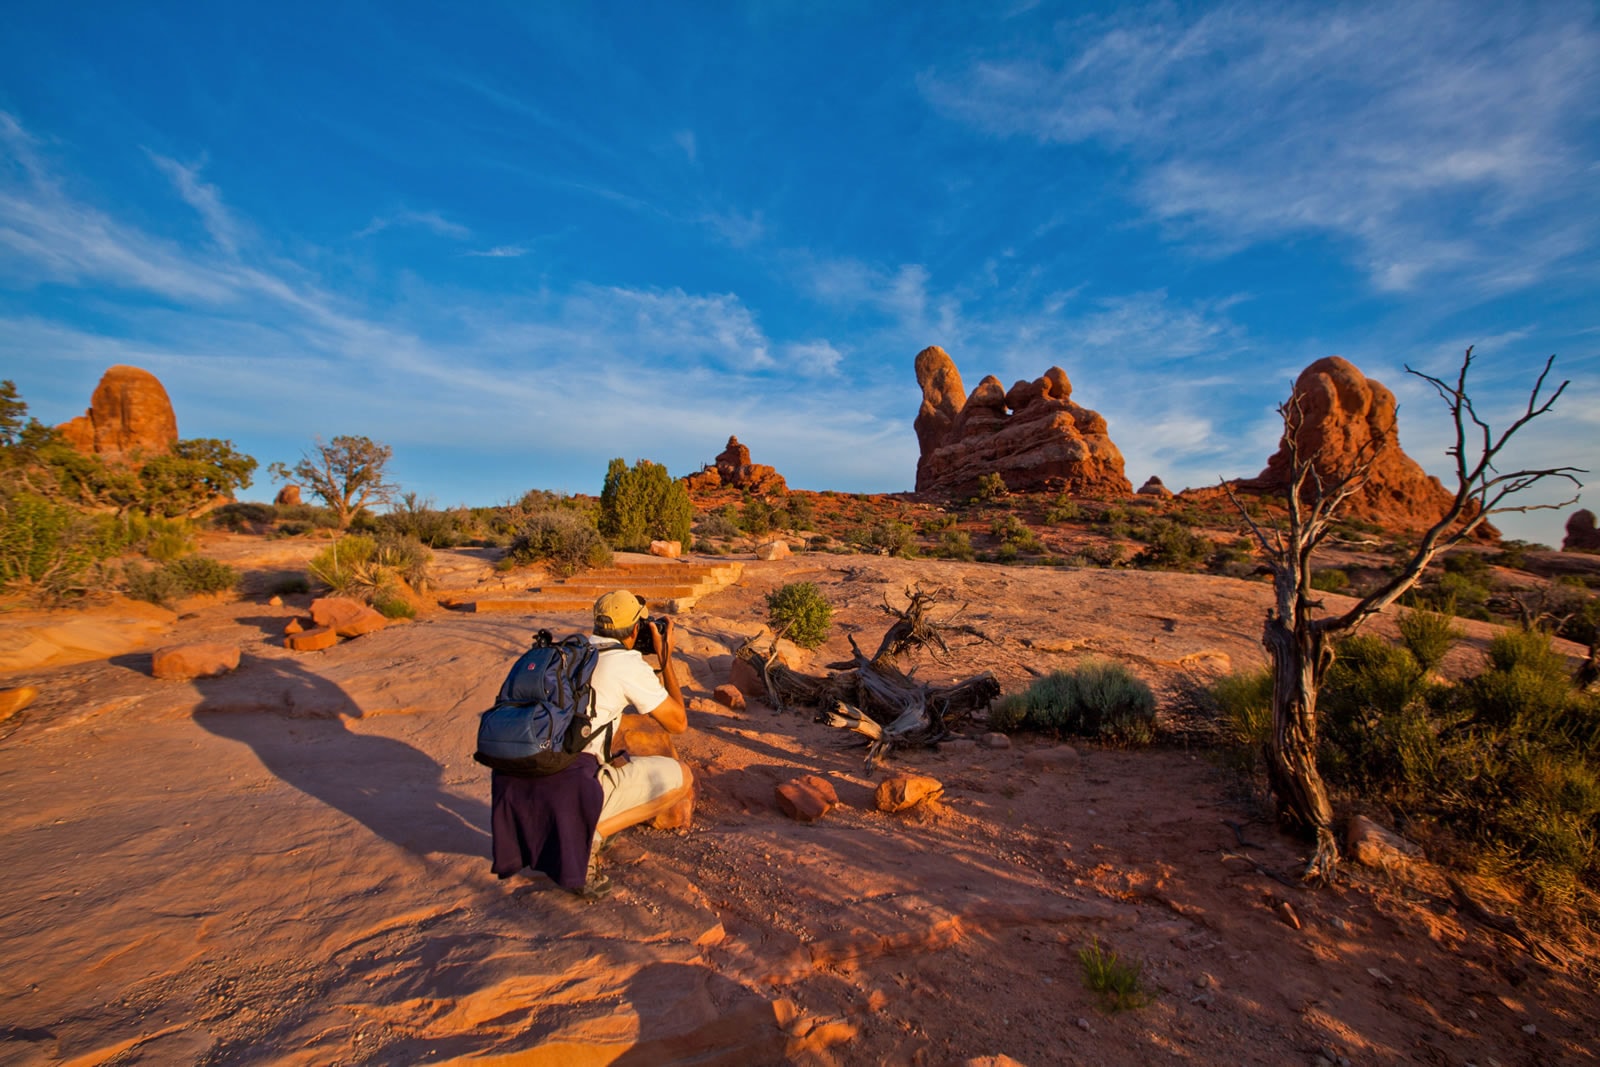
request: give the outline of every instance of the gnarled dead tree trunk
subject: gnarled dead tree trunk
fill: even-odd
[[[1533,420],[1547,413],[1569,382],[1542,398],[1554,358],[1548,359],[1530,392],[1526,408],[1503,432],[1496,434],[1477,412],[1466,387],[1473,349],[1467,348],[1454,383],[1406,367],[1407,372],[1429,383],[1446,403],[1455,429],[1455,442],[1448,452],[1456,466],[1456,491],[1449,509],[1428,529],[1398,574],[1339,616],[1317,616],[1323,606],[1311,586],[1313,556],[1344,504],[1364,485],[1382,441],[1371,441],[1344,470],[1324,471],[1299,447],[1305,415],[1296,394],[1278,409],[1284,423],[1284,442],[1291,460],[1284,523],[1267,530],[1257,524],[1229,486],[1226,491],[1260,543],[1273,577],[1275,605],[1267,614],[1263,637],[1273,671],[1273,732],[1267,755],[1269,778],[1283,821],[1314,836],[1315,848],[1304,875],[1308,880],[1326,881],[1335,874],[1340,855],[1333,832],[1333,808],[1317,767],[1317,694],[1334,657],[1333,641],[1385,609],[1414,585],[1437,554],[1473,534],[1491,515],[1568,507],[1577,497],[1553,504],[1507,505],[1505,500],[1547,479],[1564,480],[1581,489],[1575,475],[1587,472],[1575,467],[1528,468],[1502,474],[1494,464],[1515,434]]]

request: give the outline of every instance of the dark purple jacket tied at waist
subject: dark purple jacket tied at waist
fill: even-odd
[[[543,873],[563,888],[576,889],[585,885],[591,841],[599,821],[604,795],[598,776],[598,759],[591,753],[581,753],[562,771],[543,777],[525,778],[496,773],[492,777],[492,872],[503,880],[528,866]]]

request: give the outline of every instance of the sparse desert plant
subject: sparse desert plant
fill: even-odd
[[[769,615],[769,621],[774,630],[803,648],[811,649],[819,646],[825,641],[831,625],[832,607],[813,582],[788,583],[766,596]]]
[[[421,499],[416,492],[405,492],[401,497],[398,506],[378,519],[378,529],[391,537],[413,539],[431,548],[452,548],[466,539],[467,516],[465,509],[439,510],[431,499]]]
[[[1081,521],[1085,515],[1080,504],[1064,494],[1060,494],[1045,513],[1045,522],[1052,525]]]
[[[1436,671],[1444,657],[1462,636],[1462,632],[1455,626],[1451,618],[1452,612],[1441,612],[1413,609],[1404,612],[1397,621],[1402,643],[1411,654],[1420,669],[1425,673]]]
[[[976,495],[977,500],[986,502],[998,500],[1005,497],[1008,491],[1003,476],[996,472],[989,472],[979,477]]]
[[[1337,593],[1342,593],[1350,586],[1350,580],[1348,574],[1344,570],[1336,568],[1324,568],[1313,572],[1310,583],[1312,588],[1321,591]]]
[[[1218,678],[1209,688],[1209,694],[1218,707],[1240,770],[1249,771],[1255,767],[1271,737],[1272,723],[1272,676],[1267,668],[1237,672]]]
[[[1122,960],[1117,953],[1105,949],[1097,937],[1079,951],[1078,957],[1085,987],[1099,995],[1105,1008],[1112,1012],[1139,1008],[1149,1003],[1150,995],[1142,987],[1142,962]]]
[[[1012,728],[1050,730],[1123,744],[1146,744],[1154,738],[1155,703],[1150,687],[1117,662],[1098,659],[1085,659],[1070,670],[1058,670],[1034,682],[1027,691],[1007,697],[999,704],[1000,720],[1017,724]]]
[[[49,601],[82,592],[97,563],[121,548],[117,535],[74,509],[30,493],[0,494],[0,587],[15,591],[25,591],[39,600]]]
[[[1189,569],[1205,561],[1215,550],[1215,543],[1179,523],[1163,518],[1155,518],[1136,533],[1146,544],[1132,561],[1135,566],[1164,569]]]
[[[1013,546],[1017,552],[1037,553],[1044,549],[1034,532],[1015,515],[1007,514],[996,519],[991,526],[991,535],[1004,546]]]
[[[738,525],[743,532],[753,537],[759,537],[768,533],[774,528],[775,513],[773,508],[761,499],[750,499],[744,503],[739,516]]]
[[[165,605],[186,596],[223,592],[235,587],[239,579],[239,571],[223,563],[200,556],[191,555],[163,562],[157,566],[147,567],[131,561],[124,567],[124,590],[130,598]]]
[[[735,538],[741,536],[742,532],[738,523],[738,512],[729,505],[703,517],[695,527],[695,531],[700,537],[711,538]]]
[[[533,513],[525,518],[512,538],[505,559],[514,566],[542,563],[558,576],[569,576],[584,568],[605,566],[612,560],[611,550],[589,516],[574,510],[559,509]]]
[[[417,592],[425,590],[428,584],[427,568],[433,553],[425,546],[411,538],[373,538],[363,534],[348,534],[312,558],[308,565],[309,573],[329,586],[336,595],[353,597],[374,604],[381,598],[398,595],[397,587],[402,584]]]
[[[972,561],[975,557],[975,551],[969,535],[964,531],[956,529],[947,529],[942,532],[934,554],[942,558],[965,561]]]

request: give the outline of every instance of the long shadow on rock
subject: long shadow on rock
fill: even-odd
[[[624,999],[640,1019],[637,1044],[612,1061],[613,1067],[652,1067],[665,1063],[737,1064],[741,1067],[785,1063],[786,1034],[780,1029],[772,1001],[700,965],[658,962],[642,969],[631,979]]]
[[[420,749],[397,739],[351,732],[345,720],[362,718],[362,710],[340,687],[290,661],[245,657],[237,671],[203,685],[204,699],[192,716],[209,733],[248,745],[271,774],[362,824],[378,836],[421,857],[442,852],[484,857],[489,854],[489,814],[486,802],[465,800],[442,789],[440,764]]]

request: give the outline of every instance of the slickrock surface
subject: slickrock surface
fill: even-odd
[[[886,625],[882,605],[919,580],[943,588],[990,640],[954,640],[952,664],[921,663],[918,675],[936,681],[991,668],[1009,690],[1092,651],[1129,663],[1174,708],[1195,663],[1257,664],[1265,584],[1202,576],[941,563],[872,557],[802,556],[745,564],[744,575],[677,618],[692,729],[674,740],[700,786],[694,827],[685,834],[640,827],[617,836],[604,858],[615,892],[591,906],[526,873],[500,883],[488,873],[488,773],[470,759],[476,719],[535,628],[579,629],[583,614],[435,611],[306,657],[281,647],[285,623],[309,612],[309,595],[205,601],[99,658],[11,669],[0,686],[37,688],[39,697],[0,726],[0,917],[0,1061],[9,1064],[392,1064],[467,1060],[527,1064],[946,1064],[997,1056],[1022,1064],[1305,1063],[1327,1048],[1355,1062],[1593,1063],[1593,991],[1578,974],[1547,968],[1456,910],[1427,860],[1318,893],[1284,885],[1305,849],[1274,831],[1202,750],[1119,751],[1022,735],[1003,749],[972,743],[901,753],[869,770],[851,736],[754,700],[739,712],[708,699],[765,615],[764,594],[787,581],[814,581],[836,606],[834,630],[813,664],[849,658],[848,634],[872,648]],[[1094,939],[1143,966],[1149,1006],[1108,1015],[1081,982],[1077,953]],[[181,684],[149,677],[153,649],[211,640],[240,646],[240,667],[219,678]],[[925,774],[945,787],[938,803],[891,816],[874,810],[877,784],[896,774]],[[775,788],[811,774],[827,780],[840,803],[814,824],[785,817]],[[440,553],[437,569],[450,589],[505,580],[470,551]],[[1492,627],[1466,623],[1470,638],[1444,665],[1458,671],[1479,659]],[[246,543],[232,539],[229,561],[250,568]]]

